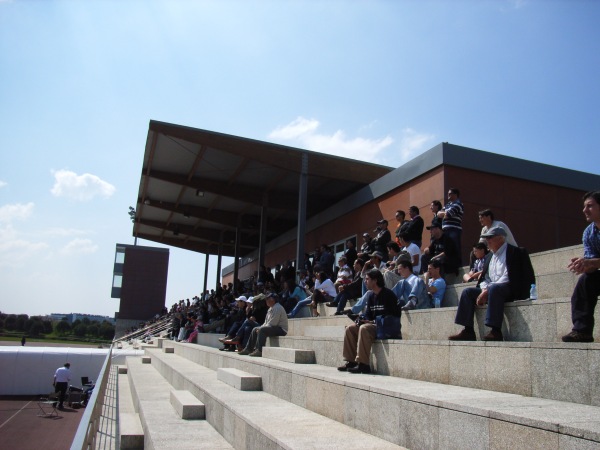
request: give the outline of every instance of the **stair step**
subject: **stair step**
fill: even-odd
[[[233,448],[207,421],[188,421],[180,418],[170,404],[170,392],[172,388],[169,384],[156,370],[153,365],[143,364],[139,358],[128,356],[127,361],[131,391],[133,399],[139,413],[145,436],[144,448],[149,448],[157,450],[162,449],[168,450],[174,448],[179,450],[190,449],[231,449]]]
[[[177,414],[184,420],[201,420],[205,419],[205,405],[201,402],[188,391],[186,390],[174,390],[172,389],[170,393],[170,402]]]
[[[260,391],[262,388],[262,382],[261,377],[237,369],[219,368],[217,372],[217,379],[241,391]]]
[[[263,357],[276,360],[284,361],[297,364],[315,364],[315,358],[314,351],[310,350],[304,350],[292,348],[272,347],[263,347]]]
[[[207,419],[236,448],[260,449],[267,448],[307,449],[320,448],[397,449],[401,447],[353,428],[262,391],[240,391],[218,380],[217,372],[177,355],[177,354],[153,354],[153,365],[176,388],[186,385],[197,390],[207,409]],[[212,349],[216,354],[225,353]],[[290,388],[289,384],[281,388]],[[241,356],[233,356],[241,360]],[[246,362],[251,358],[245,357]]]
[[[600,408],[591,406],[472,388],[393,377],[343,373],[332,368],[318,365],[299,365],[260,358],[250,358],[198,346],[194,360],[204,362],[208,368],[179,356],[177,346],[175,355],[155,354],[155,350],[146,350],[153,355],[153,363],[171,382],[196,385],[210,397],[220,397],[227,408],[235,409],[240,401],[236,396],[219,395],[208,380],[210,371],[223,367],[240,368],[263,376],[263,391],[243,394],[271,395],[296,404],[311,411],[390,442],[412,448],[489,448],[493,447],[518,448],[523,447],[523,442],[539,442],[545,448],[597,448],[600,441]],[[279,430],[273,431],[273,436],[287,433],[288,425],[279,422]],[[329,430],[329,425],[322,423],[322,428]],[[361,448],[359,444],[345,448]],[[272,399],[261,404],[272,404]],[[506,357],[503,362],[512,361]]]

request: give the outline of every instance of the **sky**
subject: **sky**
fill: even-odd
[[[0,0],[0,312],[32,315],[71,312],[113,316],[120,302],[110,297],[116,243],[134,244],[128,206],[135,206],[150,119],[262,140],[397,167],[443,141],[599,175],[597,147],[600,137],[600,1],[505,0],[269,1]],[[166,304],[201,293],[204,281],[204,255],[171,248]],[[208,288],[215,287],[216,258],[210,258]],[[140,245],[158,245],[141,239]]]

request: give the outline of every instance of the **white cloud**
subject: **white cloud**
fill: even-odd
[[[65,197],[80,201],[88,201],[97,196],[107,198],[113,195],[116,190],[114,186],[95,175],[87,173],[80,175],[68,170],[61,169],[57,171],[52,172],[55,178],[55,183],[50,192],[57,197]]]
[[[26,204],[8,204],[0,207],[0,223],[8,223],[14,220],[23,220],[28,218],[32,215],[34,206],[34,202],[30,202]]]
[[[1,180],[0,181],[0,188],[2,188],[8,185],[8,183]]]
[[[48,248],[48,244],[41,242],[32,242],[20,237],[18,232],[10,225],[4,227],[0,227],[0,268],[17,267],[23,267],[28,259],[37,255],[42,256],[42,251],[45,253]]]
[[[96,252],[98,248],[98,245],[94,244],[92,240],[76,238],[71,241],[64,246],[61,250],[62,254],[70,255],[81,254],[90,254]]]
[[[297,145],[313,151],[359,160],[370,162],[377,162],[379,153],[394,142],[390,136],[375,140],[364,138],[347,138],[345,134],[341,129],[331,135],[321,134],[316,132],[320,124],[316,119],[308,119],[299,117],[287,125],[277,128],[268,135],[270,139],[286,141],[296,141]]]
[[[76,229],[66,228],[50,228],[40,232],[39,235],[46,237],[68,237],[88,235],[93,233],[90,231]]]
[[[287,125],[277,128],[269,134],[269,138],[287,140],[300,138],[304,135],[311,134],[320,126],[319,122],[315,119],[306,119],[302,117],[299,117]]]
[[[410,128],[405,128],[402,132],[402,137],[400,141],[400,145],[401,163],[405,163],[419,154],[426,150],[426,144],[430,143],[435,137],[435,135],[415,132],[417,131]]]

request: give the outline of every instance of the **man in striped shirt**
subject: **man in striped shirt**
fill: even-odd
[[[448,201],[446,204],[444,210],[438,212],[437,214],[438,218],[442,219],[442,229],[446,235],[452,239],[455,243],[459,253],[459,266],[462,265],[461,259],[462,249],[461,245],[462,227],[462,220],[464,213],[464,207],[459,197],[461,192],[456,188],[449,188],[447,196]]]

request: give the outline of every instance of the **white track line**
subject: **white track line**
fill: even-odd
[[[33,401],[29,401],[28,403],[24,405],[21,409],[14,414],[8,419],[3,423],[0,425],[0,429],[1,428],[5,425],[13,418],[18,414],[32,402]]]

